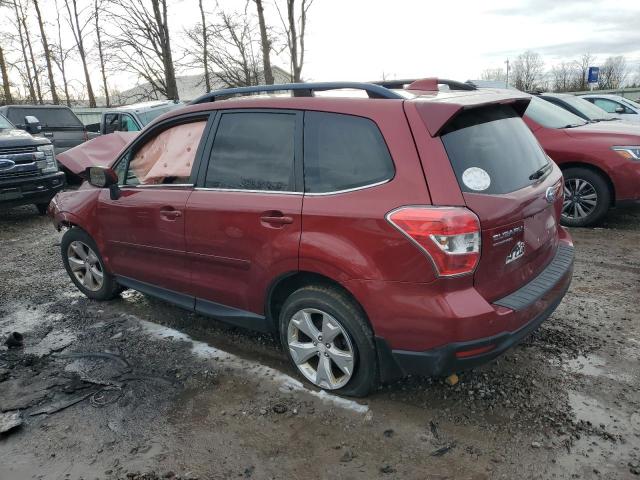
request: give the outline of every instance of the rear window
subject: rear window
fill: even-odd
[[[305,191],[311,193],[336,192],[370,185],[391,179],[394,174],[394,165],[383,137],[375,122],[365,118],[342,114],[315,112],[306,112],[304,131],[304,165]]]
[[[533,96],[529,105],[525,113],[525,115],[544,127],[557,129],[564,128],[569,128],[584,125],[588,122],[578,116],[558,106]]]
[[[13,107],[8,109],[8,117],[11,122],[15,124],[25,124],[24,120],[25,116],[33,116],[38,119],[43,128],[50,127],[79,127],[83,128],[85,127],[71,110],[64,108],[29,108],[21,107],[17,108]]]
[[[479,108],[466,111],[457,116],[444,130],[441,138],[456,175],[460,187],[463,192],[488,194],[506,194],[523,188],[537,181],[529,178],[540,169],[548,169],[549,161],[546,155],[529,129],[519,116],[510,106],[497,105],[487,108]]]

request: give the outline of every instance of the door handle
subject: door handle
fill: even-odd
[[[273,226],[282,226],[293,223],[293,218],[289,216],[285,216],[282,212],[278,211],[271,211],[267,212],[264,212],[261,218],[261,222]]]
[[[182,216],[182,212],[178,210],[172,209],[161,209],[160,211],[160,215],[166,219],[170,220],[174,220]]]

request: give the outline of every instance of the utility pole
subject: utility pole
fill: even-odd
[[[508,58],[505,62],[506,64],[506,76],[505,87],[508,88],[509,88],[509,73],[510,63]]]

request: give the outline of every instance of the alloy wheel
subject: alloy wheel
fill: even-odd
[[[584,179],[576,178],[565,179],[564,186],[564,199],[562,211],[562,216],[572,219],[584,219],[593,213],[597,206],[598,200],[598,196],[596,190],[592,184]]]
[[[332,390],[340,388],[347,384],[353,375],[356,357],[355,351],[347,332],[337,319],[327,313],[317,309],[306,308],[297,312],[293,315],[289,324],[287,335],[288,346],[292,359],[302,374],[311,382],[319,387]]]
[[[104,272],[99,259],[95,252],[85,243],[76,240],[70,243],[67,252],[67,258],[70,269],[77,280],[81,284],[87,289],[94,292],[101,289],[104,281]]]

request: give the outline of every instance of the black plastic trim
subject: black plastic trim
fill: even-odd
[[[272,325],[268,322],[264,316],[232,307],[184,294],[143,282],[127,277],[115,275],[117,282],[122,285],[148,295],[153,296],[185,309],[199,313],[238,327],[246,328],[263,332],[268,332],[272,331]]]
[[[528,283],[514,292],[492,303],[517,311],[526,309],[551,290],[572,266],[574,255],[574,247],[567,245],[560,245],[552,261],[541,273]]]

